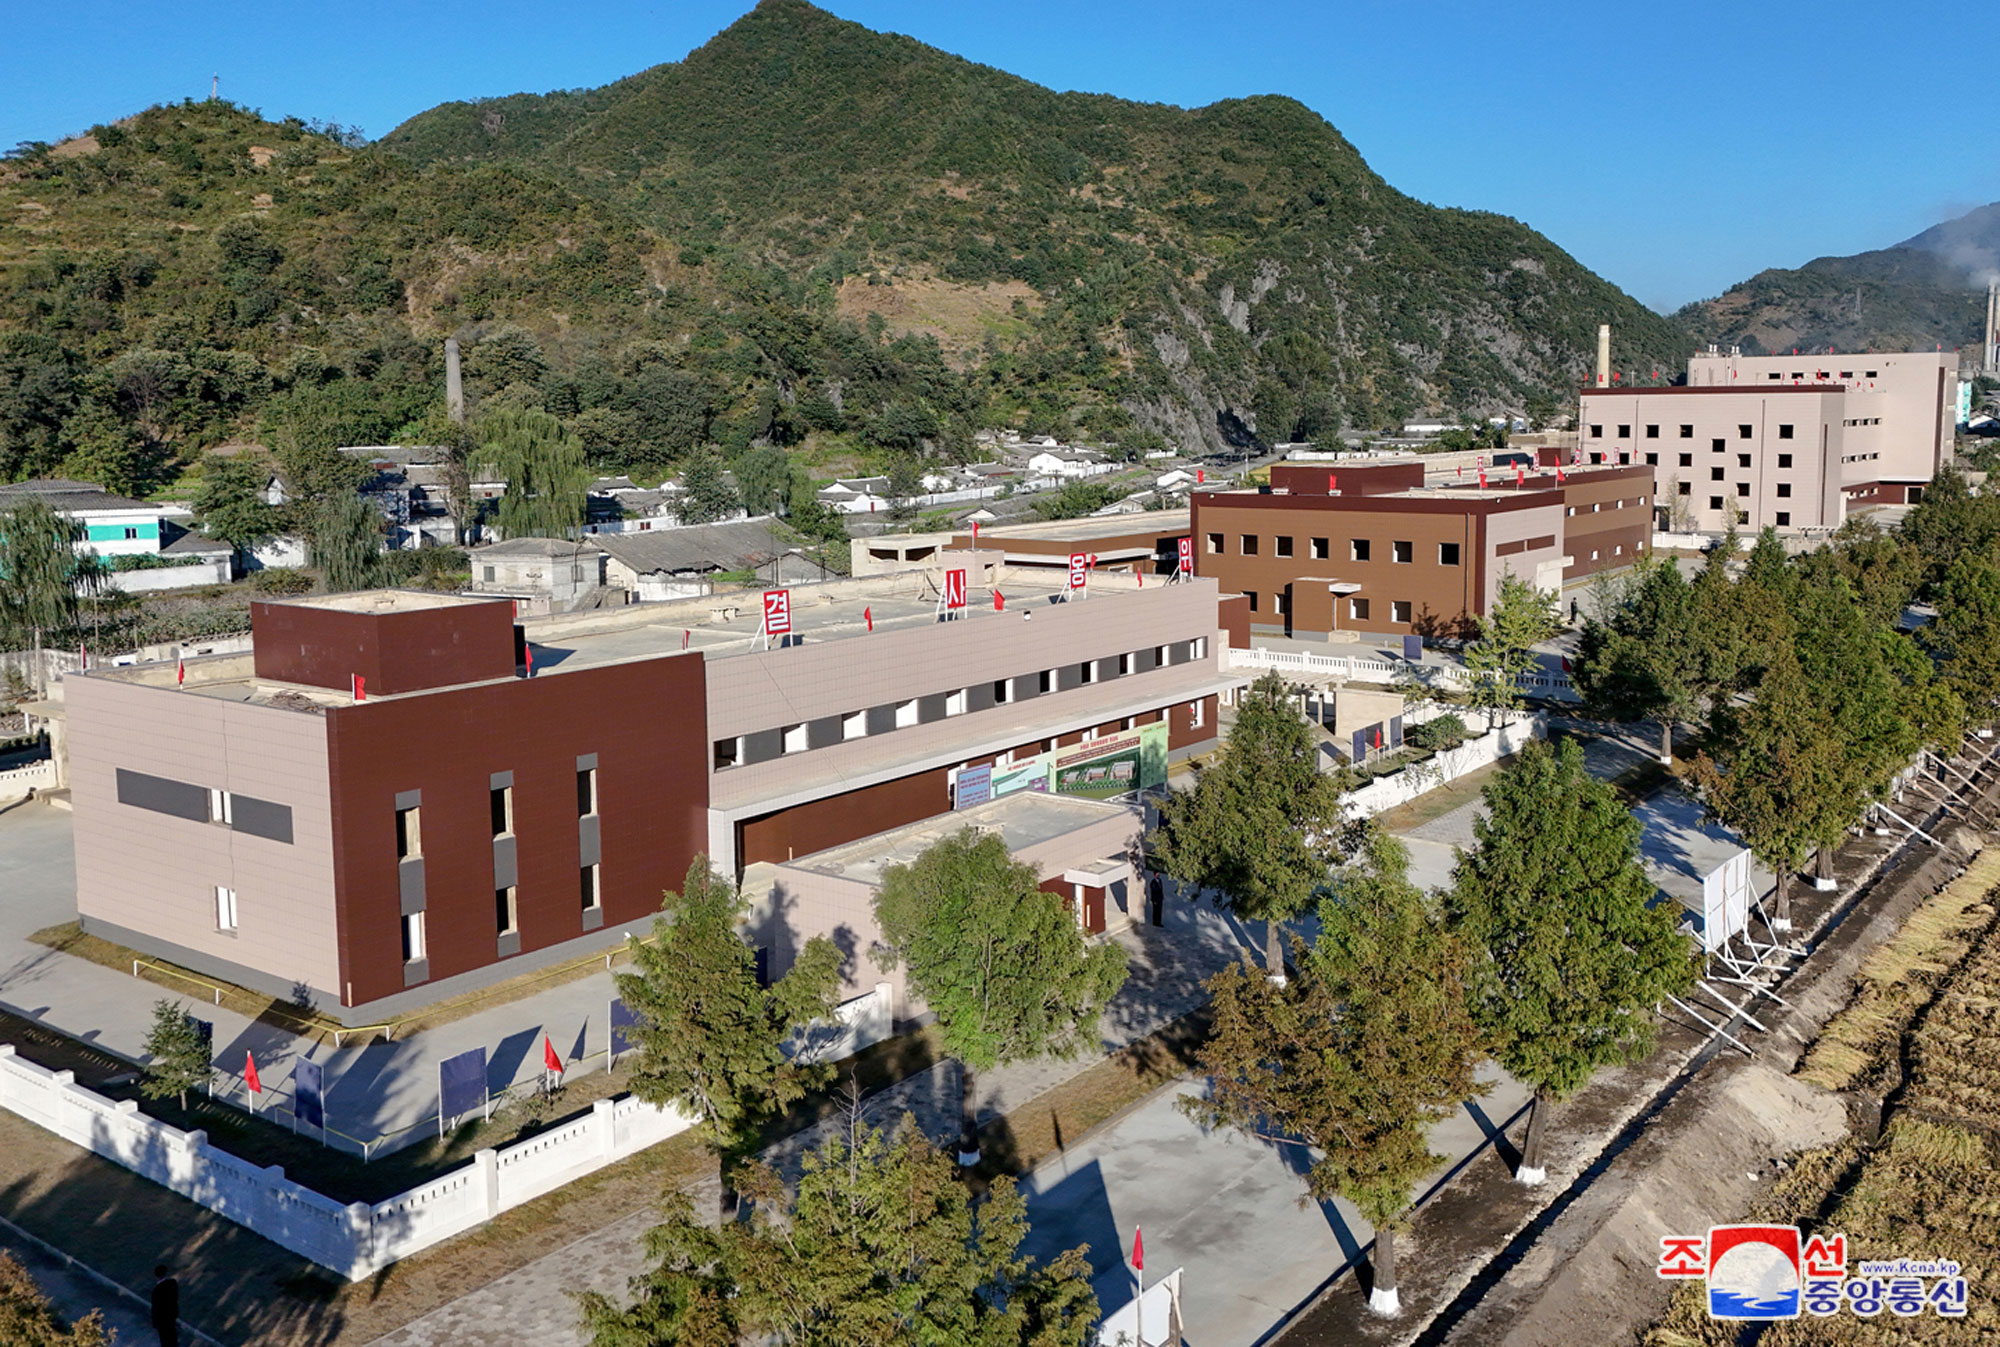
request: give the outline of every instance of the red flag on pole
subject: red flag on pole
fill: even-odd
[[[691,638],[691,629],[684,629],[681,649],[684,652],[688,650]]]
[[[184,658],[177,657],[177,687],[184,687],[185,681],[185,663]]]
[[[1004,597],[1001,591],[996,588],[993,592],[993,606],[995,611],[1004,611]]]
[[[1565,481],[1563,469],[1559,462],[1555,466],[1555,472],[1556,480],[1559,485]]]
[[[864,619],[866,623],[866,629],[871,633],[873,628],[872,617],[872,606],[864,607]]]
[[[972,540],[976,546],[979,534],[979,521],[975,519],[971,521],[972,527]]]
[[[524,643],[525,661],[526,670],[529,677],[533,677],[534,661],[532,645]]]
[[[365,701],[365,677],[357,673],[352,675],[352,699],[357,703]]]
[[[254,1054],[246,1052],[246,1068],[244,1078],[248,1090],[254,1094],[261,1094],[262,1086],[254,1058]]]
[[[545,1032],[545,1067],[550,1071],[560,1074],[563,1069],[563,1064],[555,1049],[549,1036]]]
[[[1329,494],[1337,494],[1337,474],[1329,472],[1328,485]]]
[[[1487,485],[1487,480],[1485,468],[1481,467],[1478,471],[1478,484],[1481,489],[1485,489]]]
[[[1205,469],[1197,467],[1197,484],[1205,484]]]
[[[1523,466],[1516,462],[1516,481],[1517,489],[1524,485],[1525,475]]]
[[[1135,1226],[1135,1237],[1132,1254],[1132,1262],[1135,1270],[1143,1271],[1144,1260],[1143,1247],[1143,1234],[1141,1228]]]

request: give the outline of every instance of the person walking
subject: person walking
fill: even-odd
[[[155,1267],[156,1282],[151,1295],[151,1321],[162,1347],[179,1347],[179,1284],[164,1264]]]

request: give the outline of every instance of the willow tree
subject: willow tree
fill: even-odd
[[[568,538],[585,523],[588,489],[594,477],[580,439],[567,431],[556,417],[538,408],[501,407],[480,418],[474,432],[482,465],[506,483],[495,512],[495,522],[507,537]]]
[[[77,551],[86,538],[82,525],[40,500],[29,499],[0,516],[0,623],[10,630],[29,635],[36,655],[35,666],[38,692],[47,690],[40,654],[46,634],[76,626],[80,593],[96,592],[105,572],[93,553]]]

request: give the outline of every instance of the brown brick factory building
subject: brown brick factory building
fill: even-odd
[[[1650,468],[1531,469],[1516,479],[1514,467],[1489,468],[1485,489],[1454,474],[1427,481],[1426,464],[1415,459],[1385,463],[1320,462],[1276,464],[1268,489],[1196,491],[1191,500],[1196,573],[1247,599],[1251,632],[1282,635],[1459,636],[1490,607],[1503,576],[1511,573],[1549,590],[1598,571],[1628,565],[1649,552],[1653,522]]]
[[[347,1023],[367,1022],[599,948],[644,928],[702,850],[727,874],[761,862],[783,863],[951,811],[961,775],[1136,742],[1143,731],[1178,758],[1213,745],[1223,673],[1216,587],[1100,577],[1082,602],[1060,602],[1051,580],[1008,579],[1003,612],[976,589],[966,612],[941,621],[933,587],[922,575],[794,589],[794,635],[761,643],[759,597],[632,607],[517,626],[509,601],[388,590],[253,605],[253,652],[187,659],[183,686],[172,663],[98,669],[65,678],[62,712],[75,814],[79,917],[86,930],[187,967],[283,997],[301,992]]]

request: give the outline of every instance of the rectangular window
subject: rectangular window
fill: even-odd
[[[1281,557],[1293,557],[1293,537],[1286,535],[1277,535],[1274,540],[1274,555]]]
[[[1208,651],[1208,638],[1204,636],[1193,639],[1190,644],[1192,660],[1198,661],[1206,659]]]
[[[1714,438],[1711,442],[1711,452],[1724,452],[1726,445],[1726,440],[1719,438]]]
[[[713,741],[713,758],[714,768],[719,770],[736,766],[742,761],[742,738],[736,737]]]
[[[1708,498],[1709,500],[1709,509],[1718,511],[1722,509],[1724,504],[1724,498],[1721,496],[1712,496]]]
[[[1413,561],[1414,551],[1413,542],[1400,540],[1392,542],[1392,561],[1397,564],[1408,564]]]
[[[1715,466],[1711,468],[1711,480],[1719,482],[1724,480],[1725,476],[1725,468],[1721,466]]]
[[[396,811],[396,834],[397,856],[399,860],[422,856],[420,808],[414,806]]]
[[[1441,566],[1457,566],[1461,564],[1460,557],[1461,544],[1452,542],[1438,544],[1438,561]]]
[[[1254,614],[1259,611],[1259,594],[1255,591],[1246,591],[1246,595],[1248,611]]]
[[[1348,605],[1350,619],[1366,621],[1369,617],[1370,607],[1368,599],[1355,597],[1349,599]]]
[[[968,708],[969,698],[967,689],[958,689],[947,694],[945,711],[946,717],[964,715]]]
[[[1793,456],[1789,453],[1780,453],[1777,458],[1777,465],[1781,470],[1793,467]]]
[[[998,679],[993,682],[992,689],[993,701],[996,706],[1007,704],[1012,701],[1012,679]]]
[[[1657,424],[1648,424],[1645,428],[1645,437],[1649,439],[1655,439],[1660,437],[1660,426]]]
[[[1682,453],[1678,455],[1678,462],[1680,467],[1691,467],[1693,462],[1693,455],[1690,453]]]
[[[1735,484],[1735,494],[1740,498],[1747,498],[1750,494],[1750,484],[1747,482],[1739,482]]]
[[[495,915],[497,934],[504,935],[518,931],[517,886],[510,885],[495,890]]]
[[[238,924],[237,899],[236,891],[232,888],[216,886],[214,890],[216,907],[216,916],[217,930],[231,932],[236,931]]]
[[[1118,671],[1120,676],[1129,676],[1134,670],[1134,655],[1129,652],[1118,655]]]
[[[1631,426],[1628,424],[1621,424],[1618,426],[1617,437],[1623,439],[1631,437]]]
[[[1656,452],[1648,452],[1645,456],[1645,461],[1648,466],[1657,466],[1659,461],[1659,454]]]
[[[125,540],[137,540],[139,536],[139,530],[135,527],[124,527],[123,532]]]
[[[1370,560],[1371,554],[1371,541],[1367,539],[1352,539],[1350,545],[1350,559],[1357,562],[1366,562]]]
[[[420,961],[426,958],[425,929],[425,914],[420,911],[404,915],[401,920],[401,934],[402,956],[405,963]]]
[[[1038,676],[1038,690],[1040,694],[1048,694],[1056,690],[1056,674],[1054,670],[1042,670]]]
[[[495,568],[492,566],[482,566],[482,583],[493,583],[495,580]]]
[[[1290,610],[1289,605],[1289,593],[1285,591],[1277,591],[1273,593],[1274,612],[1278,615],[1288,615]]]
[[[854,740],[867,736],[867,714],[865,710],[846,714],[842,718],[842,741]]]
[[[1245,534],[1240,536],[1240,542],[1241,556],[1254,556],[1259,554],[1259,535]]]
[[[1679,427],[1679,438],[1694,438],[1694,426],[1691,424],[1681,424]]]
[[[1317,560],[1326,560],[1330,558],[1329,539],[1321,537],[1311,538],[1311,558]]]
[[[1679,496],[1691,496],[1691,487],[1689,483],[1677,483]]]
[[[1746,424],[1739,424],[1738,429],[1738,437],[1742,439],[1748,439],[1752,438],[1754,429],[1752,425]]]
[[[1791,517],[1789,512],[1780,511],[1775,513],[1775,521],[1776,525],[1781,527],[1790,525]]]
[[[1086,685],[1097,683],[1097,664],[1095,660],[1085,660],[1080,663],[1081,677],[1081,684]]]
[[[1212,555],[1221,555],[1224,551],[1225,542],[1223,533],[1211,532],[1207,534],[1207,552]]]
[[[1406,600],[1399,600],[1391,602],[1391,619],[1393,623],[1406,624],[1411,621],[1411,602]]]
[[[232,822],[232,798],[229,791],[212,788],[208,792],[209,807],[208,812],[209,822],[227,825]]]
[[[595,768],[577,769],[576,777],[577,805],[579,816],[589,815],[597,812],[597,773]]]
[[[1591,438],[1602,438],[1603,434],[1603,429],[1602,424],[1592,423],[1589,428],[1589,434]]]
[[[1205,700],[1197,700],[1189,703],[1189,727],[1193,729],[1199,729],[1204,727]]]
[[[803,752],[809,748],[809,734],[807,725],[803,722],[783,727],[781,733],[783,754],[793,754]]]
[[[599,865],[594,864],[579,867],[579,889],[581,909],[587,911],[598,907],[601,903]]]
[[[898,704],[895,715],[895,727],[900,728],[909,728],[919,724],[919,703],[916,698]]]
[[[1778,428],[1778,439],[1790,439],[1794,438],[1794,425],[1781,423]]]
[[[494,837],[513,832],[513,789],[510,785],[490,789],[490,805],[491,827]]]
[[[1752,466],[1751,456],[1747,454],[1740,454],[1737,456],[1739,468],[1748,469]]]

